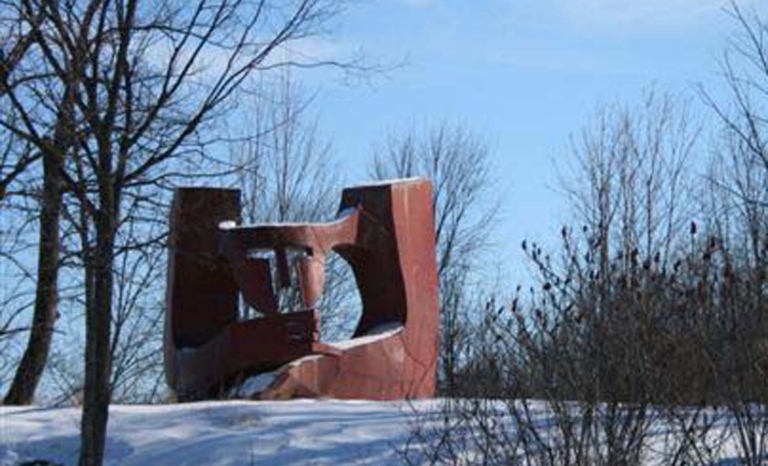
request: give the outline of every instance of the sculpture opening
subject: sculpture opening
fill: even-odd
[[[356,285],[353,271],[350,265],[335,251],[326,257],[326,285],[321,299],[318,305],[320,311],[320,342],[333,344],[346,340],[351,339],[362,314],[362,300],[358,289]]]
[[[438,344],[438,292],[431,185],[427,180],[407,179],[344,189],[336,220],[325,223],[293,223],[240,226],[240,194],[238,190],[195,188],[183,188],[176,191],[171,217],[165,346],[166,379],[180,400],[215,398],[248,378],[258,381],[256,398],[267,399],[310,397],[362,398],[384,400],[433,396],[435,385]],[[321,343],[318,325],[323,309],[318,305],[325,290],[326,261],[331,253],[338,253],[351,267],[362,303],[362,312],[351,340],[338,343]],[[297,283],[300,294],[298,309],[281,309],[280,290],[288,288]],[[239,306],[240,298],[256,311],[244,319]]]

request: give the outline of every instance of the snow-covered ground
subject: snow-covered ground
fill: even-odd
[[[359,401],[308,400],[281,402],[253,402],[243,401],[215,402],[154,406],[111,406],[106,455],[108,465],[139,466],[322,465],[365,465],[388,466],[402,463],[400,452],[410,436],[411,424],[416,417],[412,406],[406,403],[390,403]],[[77,463],[80,410],[75,408],[60,408],[56,409],[0,407],[0,466],[12,466],[31,459],[44,459],[70,466]],[[414,406],[419,409],[430,409],[430,402],[424,401]]]
[[[428,456],[435,454],[435,445],[443,444],[446,425],[450,425],[452,451],[465,458],[477,458],[471,450],[478,446],[456,440],[473,438],[465,424],[457,428],[455,413],[446,415],[442,400],[426,400],[413,403],[323,400],[296,400],[276,402],[229,401],[147,406],[111,406],[105,464],[125,466],[170,466],[343,465],[394,466],[404,463],[404,450],[412,464],[430,464]],[[76,408],[0,407],[0,466],[17,466],[29,460],[46,460],[67,466],[75,466],[78,457],[80,410]],[[725,425],[735,425],[729,415],[722,412],[708,410],[706,418],[713,422],[704,437],[711,438],[706,449],[708,464],[735,466],[741,464],[737,435],[723,436]],[[648,447],[642,457],[643,465],[667,465],[668,453],[682,445],[678,426],[654,415],[655,410],[649,410]],[[553,431],[553,412],[542,401],[527,402],[533,426],[543,431]],[[758,421],[760,437],[768,442],[768,425],[760,422],[767,411],[756,406],[754,419]],[[489,405],[496,414],[483,418],[491,420],[506,419],[502,424],[508,425],[503,403],[494,401]],[[768,464],[767,454],[760,464]],[[494,421],[484,425],[492,428]]]

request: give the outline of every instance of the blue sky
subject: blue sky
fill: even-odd
[[[568,138],[586,124],[598,105],[618,101],[633,104],[648,87],[692,95],[703,116],[707,110],[696,101],[695,85],[702,84],[718,94],[718,60],[736,26],[723,9],[722,0],[377,0],[352,4],[340,20],[332,37],[316,47],[324,53],[344,54],[361,49],[370,61],[405,64],[382,76],[374,76],[368,84],[349,87],[332,80],[309,76],[309,84],[318,91],[316,103],[323,134],[332,140],[335,150],[354,181],[365,179],[365,166],[374,145],[382,143],[388,135],[446,120],[460,124],[486,137],[491,144],[498,186],[506,193],[500,235],[502,256],[508,259],[514,280],[524,276],[518,246],[523,238],[548,241],[569,216],[558,186],[558,168],[568,165]],[[768,9],[754,1],[741,4],[765,14]]]

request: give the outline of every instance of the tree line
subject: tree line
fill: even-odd
[[[573,210],[572,222],[563,226],[556,246],[547,248],[538,241],[524,241],[520,246],[533,271],[536,284],[526,289],[487,293],[476,312],[483,317],[468,324],[474,337],[457,377],[464,382],[437,419],[427,417],[417,425],[405,462],[414,463],[428,457],[431,464],[470,465],[698,465],[733,464],[763,466],[768,460],[768,226],[768,138],[766,112],[768,100],[768,20],[732,1],[726,11],[735,29],[720,61],[725,96],[716,98],[710,87],[699,85],[691,98],[651,89],[637,105],[616,104],[599,107],[591,121],[570,141],[570,171],[562,183]],[[698,102],[708,113],[692,112]],[[712,116],[714,125],[702,122]]]

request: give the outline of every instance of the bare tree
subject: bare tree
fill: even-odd
[[[304,0],[285,4],[235,1],[179,3],[171,2],[150,3],[133,0],[110,2],[91,1],[55,3],[26,0],[22,3],[23,28],[33,32],[34,45],[7,79],[18,80],[5,94],[16,118],[1,118],[0,124],[42,153],[44,166],[60,176],[78,211],[71,217],[78,231],[82,251],[86,336],[84,397],[80,465],[102,464],[113,362],[111,329],[115,299],[115,264],[121,254],[120,239],[128,212],[139,213],[156,199],[141,188],[171,181],[184,158],[191,158],[213,139],[200,132],[225,110],[236,90],[256,71],[286,64],[275,58],[280,48],[317,33],[325,20],[337,13],[332,4],[316,0]],[[58,209],[62,186],[57,182],[45,209]],[[28,80],[16,72],[22,64],[36,70],[40,79]],[[58,247],[57,234],[52,230],[51,247]],[[44,20],[35,21],[41,11]]]
[[[338,167],[334,165],[330,144],[322,140],[318,133],[316,121],[308,114],[312,100],[296,83],[289,70],[284,70],[278,75],[262,80],[252,102],[243,112],[250,122],[244,140],[233,157],[237,164],[246,169],[237,173],[237,183],[243,187],[245,218],[253,222],[285,222],[332,217],[340,183],[333,183],[339,176]]]
[[[645,93],[643,104],[637,110],[616,104],[600,109],[590,125],[582,131],[580,137],[572,141],[573,162],[570,174],[562,182],[571,200],[576,222],[590,231],[590,240],[600,245],[599,263],[604,276],[612,256],[619,251],[636,251],[641,257],[654,257],[657,253],[659,263],[668,264],[685,236],[685,227],[692,217],[696,195],[692,181],[692,168],[696,164],[700,130],[692,119],[687,103],[677,98],[651,90]]]
[[[5,404],[30,404],[43,372],[50,348],[56,316],[57,287],[59,268],[59,241],[60,213],[63,183],[62,174],[64,155],[73,143],[73,126],[70,117],[74,106],[72,89],[79,83],[77,74],[56,91],[61,91],[61,104],[50,111],[46,122],[27,134],[18,129],[32,127],[32,113],[20,110],[24,105],[34,109],[25,99],[31,97],[31,93],[53,92],[50,81],[40,74],[43,70],[39,64],[40,56],[36,51],[35,44],[45,23],[45,13],[28,2],[17,4],[3,3],[2,25],[9,33],[9,53],[0,57],[0,97],[4,111],[2,129],[7,136],[7,148],[3,157],[0,175],[0,200],[7,194],[7,190],[16,179],[38,161],[42,162],[42,188],[39,197],[40,212],[35,303],[28,343],[9,389],[3,400]],[[33,135],[41,144],[35,144],[27,135]]]
[[[237,136],[232,158],[238,169],[234,177],[235,186],[243,190],[244,221],[253,223],[329,221],[334,218],[342,185],[342,172],[334,161],[329,143],[323,141],[318,132],[317,123],[310,114],[312,101],[294,81],[289,71],[285,70],[278,75],[262,80],[256,88],[243,97],[254,104],[242,109],[250,123],[243,134]],[[327,258],[324,292],[318,305],[321,319],[321,335],[323,339],[334,340],[351,334],[355,318],[361,311],[350,270],[336,254]],[[280,307],[286,309],[299,309],[301,301],[299,290],[295,285],[279,295]]]
[[[34,235],[28,232],[34,228],[35,202],[30,198],[9,195],[0,202],[0,388],[9,385],[20,358],[22,338],[30,331],[30,323],[27,316],[34,303],[34,283],[35,279],[34,264],[31,260],[34,256]]]
[[[732,420],[732,431],[737,440],[737,448],[746,465],[763,465],[768,451],[768,412],[765,380],[768,375],[768,324],[764,312],[768,307],[765,290],[768,267],[768,128],[766,117],[768,98],[768,22],[754,11],[748,11],[732,0],[727,10],[737,29],[723,55],[720,66],[729,97],[724,101],[716,99],[702,87],[702,95],[722,124],[710,177],[710,227],[721,241],[723,277],[721,286],[723,295],[719,325],[723,337],[730,337],[730,345],[715,339],[710,343],[718,365],[718,387]]]
[[[686,198],[690,163],[696,154],[698,131],[683,108],[671,97],[650,95],[637,111],[620,105],[601,110],[574,145],[575,172],[567,189],[573,203],[578,228],[562,228],[560,249],[549,253],[533,242],[521,244],[535,271],[537,286],[527,296],[519,289],[512,302],[490,295],[484,307],[476,306],[483,318],[474,326],[472,355],[465,364],[474,389],[473,398],[451,401],[445,414],[450,429],[435,454],[440,464],[517,464],[540,465],[649,464],[651,429],[662,413],[651,405],[668,401],[674,393],[690,404],[698,394],[694,381],[707,380],[708,371],[691,378],[685,369],[707,366],[706,353],[691,352],[691,316],[698,315],[698,260],[676,267],[676,260],[689,251],[692,259],[702,253],[697,235],[693,252],[685,247],[692,242],[686,215],[693,211]],[[660,453],[659,464],[666,464],[666,453]]]
[[[371,174],[378,179],[424,176],[433,182],[438,269],[441,294],[441,375],[448,394],[456,390],[457,383],[456,377],[466,338],[464,320],[470,311],[470,288],[485,260],[483,253],[489,244],[490,236],[498,217],[500,196],[495,195],[487,142],[464,128],[444,123],[422,134],[413,131],[401,138],[390,138],[385,147],[373,155]]]
[[[745,260],[758,270],[764,270],[767,264],[764,236],[768,226],[768,198],[766,192],[768,185],[768,124],[764,116],[768,102],[768,91],[765,86],[768,81],[768,37],[766,33],[767,23],[756,14],[744,11],[734,0],[727,11],[738,27],[721,61],[722,72],[730,97],[725,103],[715,100],[702,86],[701,91],[705,100],[718,116],[722,125],[709,180],[712,194],[710,206],[716,208],[720,216],[712,216],[717,222],[712,226],[718,229],[723,239],[738,243]]]
[[[63,162],[61,156],[43,158],[43,190],[40,202],[39,243],[35,302],[32,322],[28,344],[16,371],[16,375],[3,401],[7,404],[27,404],[31,402],[44,369],[52,341],[54,324],[57,316],[57,288],[59,269],[59,253],[60,213],[62,197],[62,180],[59,175]]]
[[[157,212],[155,219],[144,219],[141,212],[125,212],[125,227],[120,231],[119,252],[115,265],[115,298],[111,329],[112,339],[110,346],[112,366],[110,389],[112,399],[119,402],[155,402],[167,398],[162,370],[162,335],[158,330],[163,326],[166,259],[165,222],[158,221],[167,210],[162,205],[149,211]],[[146,189],[147,195],[151,195],[152,189]]]
[[[8,78],[24,61],[33,45],[34,41],[35,28],[26,28],[27,20],[34,25],[42,25],[43,15],[41,11],[31,14],[23,5],[7,2],[3,2],[1,6],[3,13],[0,19],[0,27],[4,32],[4,43],[0,47],[0,96],[4,95],[18,85],[18,81]],[[42,157],[42,152],[32,150],[32,147],[12,131],[8,131],[2,128],[3,149],[0,155],[0,201],[6,197],[9,188],[17,178]],[[7,103],[3,103],[3,111],[8,112]]]

